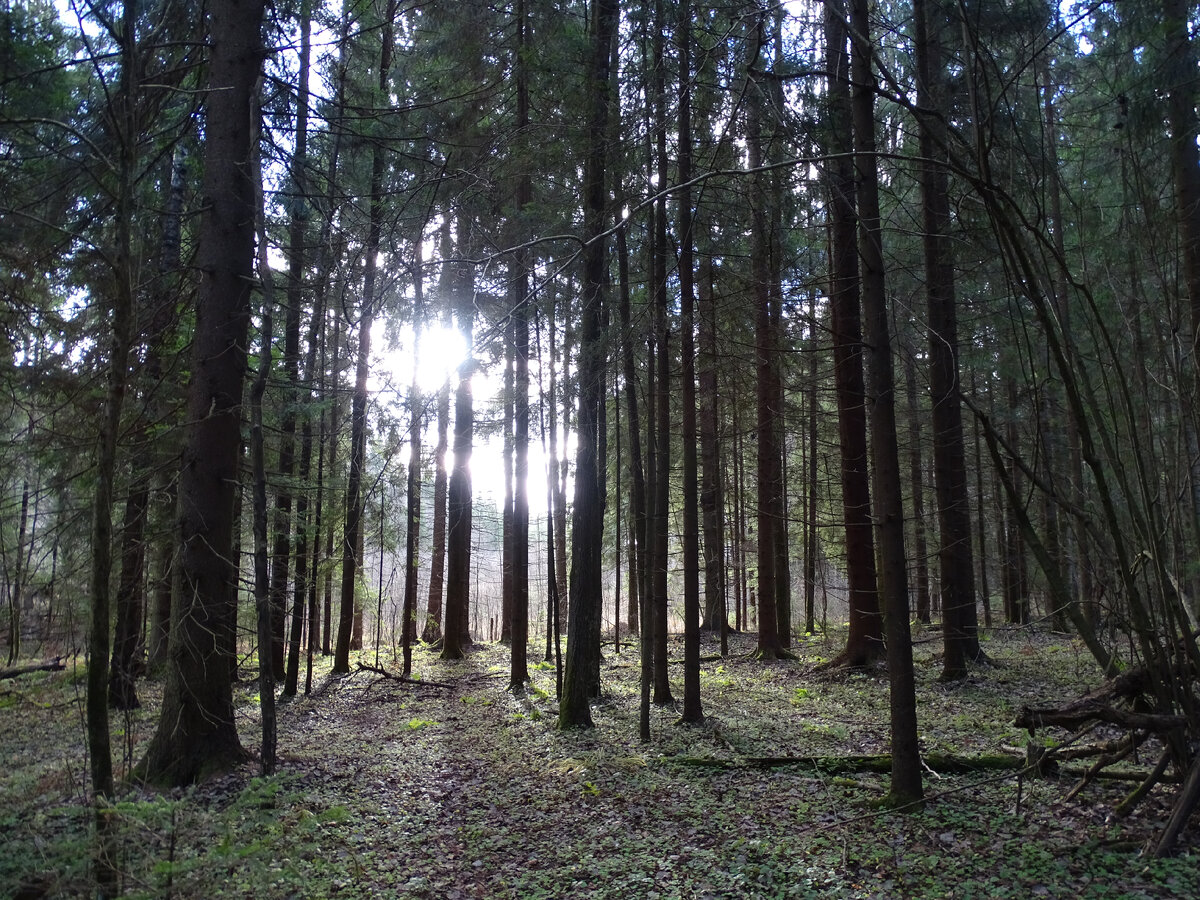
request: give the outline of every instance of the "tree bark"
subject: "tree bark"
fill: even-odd
[[[764,84],[754,83],[747,116],[747,158],[751,173],[751,274],[755,316],[757,509],[758,619],[758,656],[763,659],[775,659],[784,654],[777,619],[776,595],[777,529],[780,524],[776,518],[779,452],[776,444],[778,407],[774,378],[776,346],[772,315],[772,299],[770,287],[769,175],[760,168],[764,165],[762,115],[766,101]],[[764,24],[759,20],[756,31],[759,53],[765,42]]]
[[[664,192],[656,199],[653,209],[653,248],[651,252],[656,370],[654,423],[647,428],[654,435],[656,465],[651,599],[654,623],[654,703],[660,705],[673,702],[668,673],[669,601],[668,589],[671,419],[670,414],[670,359],[668,314],[667,219],[666,196]],[[655,0],[652,45],[654,64],[651,89],[653,93],[654,161],[659,187],[665,187],[669,179],[667,134],[665,63],[665,33],[667,28],[663,0]]]
[[[342,571],[338,628],[333,669],[333,674],[349,674],[349,654],[353,643],[361,644],[361,618],[356,618],[356,585],[363,533],[362,523],[364,506],[363,482],[366,459],[368,385],[371,332],[377,300],[376,285],[383,212],[383,179],[385,164],[383,147],[377,142],[372,145],[368,231],[363,251],[365,263],[358,329],[358,345],[355,386],[352,399],[350,465],[346,501],[346,515],[342,546]],[[380,97],[387,96],[393,48],[393,30],[398,0],[389,0],[382,23],[377,92]],[[353,641],[355,630],[359,635],[359,641]]]
[[[514,302],[512,306],[513,388],[513,416],[514,476],[511,534],[512,602],[510,689],[522,689],[529,678],[527,661],[529,633],[529,515],[528,492],[529,408],[529,308],[531,301],[529,252],[523,248],[515,254]],[[522,134],[528,133],[530,124],[528,51],[530,27],[527,0],[517,0],[515,14],[517,22],[517,45],[514,63],[517,83],[517,127]],[[516,186],[515,197],[518,215],[525,214],[532,201],[532,179],[524,168]]]
[[[230,767],[244,758],[234,719],[228,648],[236,602],[237,572],[232,564],[234,544],[234,503],[240,460],[240,431],[254,253],[254,198],[252,172],[252,96],[263,62],[261,33],[264,11],[262,0],[216,0],[209,8],[210,55],[205,138],[204,210],[197,263],[202,275],[193,352],[192,380],[188,392],[188,426],[179,488],[180,524],[179,588],[172,613],[172,636],[159,726],[135,775],[148,783],[183,786]]]
[[[677,173],[679,184],[677,196],[679,231],[679,275],[681,298],[681,362],[683,536],[684,601],[684,695],[681,721],[691,724],[703,723],[704,715],[700,692],[700,574],[697,430],[694,335],[695,321],[694,244],[692,198],[690,183],[692,174],[691,83],[692,6],[689,0],[679,2],[677,42],[679,50],[678,148]]]
[[[435,473],[434,478],[432,541],[428,598],[426,619],[422,634],[422,640],[427,643],[436,643],[442,639],[443,598],[444,590],[447,489],[448,481],[446,459],[448,448],[450,387],[448,378],[438,393],[437,408],[437,442],[434,452]]]
[[[256,133],[254,141],[254,180],[258,234],[258,271],[262,293],[260,348],[257,371],[250,390],[250,452],[252,472],[252,508],[254,595],[257,626],[258,680],[261,723],[260,772],[263,776],[273,775],[276,765],[277,723],[274,687],[279,670],[275,666],[273,642],[277,634],[272,621],[274,612],[268,558],[268,511],[263,420],[263,401],[271,367],[273,340],[274,287],[268,255],[261,163],[257,149],[261,135]],[[260,98],[256,98],[255,123],[261,122]]]
[[[946,168],[939,162],[945,155],[945,125],[939,113],[946,108],[946,79],[939,31],[951,17],[940,2],[914,1],[919,107],[936,112],[919,117],[919,147],[924,163],[918,171],[922,195],[923,236],[930,357],[929,379],[932,414],[934,480],[939,523],[939,570],[944,646],[943,679],[954,680],[966,677],[968,662],[980,656],[973,572],[970,514],[959,386],[958,334],[953,262],[950,241],[950,214]]]
[[[892,764],[889,803],[906,807],[923,797],[909,613],[907,566],[904,543],[904,514],[895,411],[895,391],[882,244],[873,98],[875,88],[870,37],[869,0],[853,0],[851,10],[854,145],[859,207],[859,252],[862,269],[862,302],[870,384],[871,436],[879,562],[879,589],[885,614],[888,665]]]
[[[406,501],[405,579],[402,612],[402,634],[403,676],[411,676],[413,643],[416,639],[416,610],[419,572],[419,554],[421,507],[421,463],[422,399],[418,381],[421,331],[424,325],[425,308],[424,297],[424,280],[421,240],[414,243],[413,281],[414,285],[414,299],[413,320],[414,324],[413,367],[408,399],[410,456],[407,476]]]
[[[601,319],[605,279],[606,249],[603,234],[607,207],[605,186],[606,182],[611,46],[618,20],[619,0],[598,0],[593,6],[593,41],[589,80],[588,147],[584,170],[584,276],[579,346],[579,403],[574,503],[571,536],[571,562],[567,652],[559,714],[559,728],[591,727],[590,700],[599,693],[600,627],[602,616],[602,547],[604,500],[598,450],[604,389],[604,348],[601,338]]]
[[[292,191],[288,243],[288,275],[285,304],[283,363],[285,387],[282,409],[278,463],[279,478],[276,490],[270,588],[273,627],[271,649],[272,668],[276,679],[285,680],[285,625],[287,617],[287,592],[292,551],[292,519],[293,501],[291,483],[295,468],[295,441],[300,390],[299,378],[303,275],[305,260],[305,233],[308,200],[306,186],[311,15],[310,0],[304,0],[299,11],[301,39],[294,145],[289,174]]]
[[[845,649],[828,664],[858,667],[872,664],[882,651],[882,626],[877,589],[876,562],[871,515],[862,338],[859,299],[860,281],[856,242],[857,214],[854,164],[849,155],[852,150],[851,77],[846,50],[848,31],[841,4],[825,4],[825,21],[829,82],[828,162],[830,199],[830,294],[841,461],[841,476],[847,577],[849,586],[849,632]]]
[[[463,657],[466,645],[470,643],[469,624],[472,494],[470,463],[473,442],[474,412],[470,381],[475,364],[473,357],[474,274],[467,257],[467,223],[459,219],[457,226],[457,245],[460,261],[454,264],[451,289],[457,325],[471,354],[460,367],[455,399],[453,451],[454,463],[449,479],[447,501],[447,575],[442,659],[458,659]]]

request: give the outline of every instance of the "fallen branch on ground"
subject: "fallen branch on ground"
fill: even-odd
[[[54,660],[23,666],[0,670],[0,680],[4,680],[35,672],[44,671],[58,671],[66,668],[65,664],[62,660],[62,657],[56,657]]]
[[[446,689],[453,689],[455,685],[448,683],[416,679],[396,674],[379,667],[371,666],[360,662],[358,665],[358,671],[365,671],[377,674],[387,679],[420,686],[425,686]]]
[[[726,769],[766,769],[799,766],[810,766],[828,774],[842,774],[854,772],[891,772],[892,756],[885,754],[870,755],[826,756],[741,757],[731,759],[700,757],[671,757],[667,761],[682,765]],[[1025,759],[1004,754],[981,756],[960,756],[949,754],[928,754],[922,758],[925,765],[937,772],[964,773],[985,770],[1016,770],[1025,767]]]

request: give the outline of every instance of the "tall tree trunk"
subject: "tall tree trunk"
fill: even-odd
[[[622,370],[625,386],[624,392],[628,415],[630,481],[632,485],[630,577],[630,631],[641,631],[639,644],[641,685],[640,695],[639,732],[642,741],[649,741],[649,693],[652,676],[652,627],[649,623],[649,593],[647,589],[649,519],[647,511],[646,482],[641,443],[641,423],[637,393],[638,382],[634,354],[635,340],[631,327],[631,305],[629,275],[629,255],[625,228],[621,226],[616,232],[619,286],[619,312],[621,327]],[[633,607],[636,603],[636,619]]]
[[[274,613],[268,562],[268,512],[263,423],[263,401],[270,373],[273,345],[274,286],[269,262],[261,163],[257,149],[261,135],[256,134],[254,141],[254,180],[258,234],[258,271],[262,293],[260,348],[257,371],[250,390],[250,452],[252,472],[252,509],[254,594],[257,628],[260,712],[261,724],[260,772],[264,777],[274,774],[276,764],[277,724],[274,688],[277,673],[271,651],[275,632],[272,621]],[[255,123],[261,122],[261,110],[256,97]]]
[[[422,640],[427,643],[436,643],[442,639],[442,630],[445,562],[446,516],[448,476],[446,462],[448,447],[450,392],[450,384],[448,379],[439,391],[437,402],[437,442],[434,452],[435,473],[434,478],[432,541],[428,598],[426,619],[422,634]]]
[[[766,102],[765,85],[755,82],[747,116],[747,158],[751,173],[751,209],[752,219],[750,260],[755,322],[757,506],[758,610],[758,658],[773,660],[785,654],[780,640],[775,599],[776,593],[777,529],[780,524],[775,515],[778,504],[773,494],[778,487],[776,472],[779,456],[776,440],[777,394],[773,377],[776,347],[773,327],[770,276],[769,174],[762,169],[764,162],[762,117]],[[758,48],[765,46],[766,36],[761,17],[756,26]]]
[[[701,470],[700,504],[703,522],[705,578],[705,605],[703,626],[704,630],[727,629],[728,621],[726,606],[726,537],[719,420],[717,328],[714,289],[713,256],[706,254],[700,260],[699,297],[699,414]]]
[[[504,378],[502,402],[503,437],[502,456],[504,490],[501,517],[501,622],[500,639],[502,643],[509,643],[511,639],[513,575],[512,564],[513,538],[512,531],[514,508],[514,402],[515,358],[513,324],[516,304],[521,300],[515,296],[515,287],[512,282],[514,275],[510,273],[509,284],[509,309],[504,329]]]
[[[240,461],[241,417],[254,255],[254,199],[252,172],[252,96],[264,59],[260,40],[265,5],[259,0],[238,3],[216,0],[207,9],[210,38],[209,91],[207,95],[204,194],[206,198],[196,267],[202,272],[193,349],[192,380],[188,391],[187,432],[179,487],[180,529],[179,587],[172,612],[172,636],[159,725],[136,774],[149,783],[183,786],[244,759],[234,718],[230,667],[225,655],[233,625],[238,575],[232,563],[234,547],[234,504]]]
[[[805,571],[804,575],[805,609],[805,629],[807,635],[816,633],[815,608],[816,581],[819,551],[819,542],[817,521],[818,455],[818,359],[816,334],[817,330],[817,293],[814,289],[809,298],[809,333],[810,337],[809,382],[807,393],[806,456],[805,527]]]
[[[654,423],[651,427],[655,442],[656,468],[654,514],[653,608],[654,612],[654,702],[660,706],[673,702],[668,673],[669,657],[669,527],[671,460],[670,372],[671,364],[670,335],[668,319],[668,238],[666,194],[662,193],[654,204],[654,240],[652,257],[654,304],[655,363],[656,367]],[[666,132],[665,32],[667,28],[662,0],[655,1],[654,57],[654,76],[655,164],[659,187],[665,187],[669,179]]]
[[[913,502],[913,509],[916,597],[916,617],[921,623],[930,624],[930,591],[927,555],[928,551],[925,518],[925,484],[924,479],[922,422],[917,396],[916,366],[911,351],[903,354],[909,433],[909,473]]]
[[[1027,572],[1025,546],[1019,524],[1020,518],[1027,514],[1023,507],[1019,512],[1010,508],[1015,501],[1010,499],[1005,503],[1007,528],[1005,547],[1004,574],[1004,593],[1006,618],[1009,623],[1022,625],[1029,624],[1029,599],[1027,591]],[[1012,453],[1019,454],[1020,438],[1016,419],[1020,415],[1018,387],[1014,379],[1008,378],[1007,384],[1008,414],[1006,424],[1006,441]],[[1008,464],[1009,474],[1021,503],[1025,503],[1024,477],[1015,459]],[[985,625],[991,625],[990,604],[984,603]]]
[[[691,181],[692,174],[691,85],[691,25],[692,9],[690,0],[683,0],[679,4],[677,42],[679,49],[678,152],[677,175],[679,186],[677,196],[679,231],[679,274],[681,297],[681,352],[683,539],[684,599],[684,697],[681,718],[684,723],[699,724],[704,720],[700,691],[700,663],[699,530],[696,391],[694,334],[695,326],[694,245]]]
[[[787,409],[780,367],[783,335],[783,280],[782,235],[784,228],[784,210],[788,195],[781,172],[773,167],[766,177],[770,186],[767,236],[770,308],[769,341],[771,361],[769,375],[772,398],[772,429],[770,435],[770,512],[774,528],[774,588],[775,622],[780,646],[786,650],[791,647],[791,627],[792,623],[789,524],[787,508],[785,433]],[[784,7],[778,4],[771,10],[772,26],[771,32],[773,67],[777,73],[784,68],[783,39]],[[781,78],[772,75],[763,86],[768,108],[773,111],[785,110],[786,102]],[[773,113],[763,161],[775,162],[780,154],[779,146],[781,133],[778,113]]]
[[[734,527],[732,540],[735,602],[735,628],[739,633],[748,629],[746,587],[746,566],[745,562],[746,542],[744,484],[742,474],[744,445],[740,429],[739,405],[736,401],[730,403],[732,414],[731,432],[733,436],[731,480]]]
[[[409,677],[412,670],[412,646],[416,638],[416,612],[419,570],[419,554],[421,507],[421,464],[422,400],[419,383],[420,338],[425,316],[422,242],[418,239],[414,244],[413,280],[414,288],[413,320],[414,324],[413,368],[408,400],[410,457],[407,476],[406,503],[405,579],[402,612],[402,633],[403,675]]]
[[[871,442],[879,558],[879,588],[885,614],[890,692],[890,727],[892,763],[889,803],[906,806],[923,798],[909,614],[907,563],[905,554],[903,500],[895,412],[895,390],[882,245],[874,112],[875,83],[870,38],[869,0],[852,0],[851,11],[854,151],[858,188],[859,253],[862,267],[862,304],[864,315],[864,336],[869,352]]]
[[[385,164],[383,147],[377,142],[372,144],[368,231],[363,250],[365,262],[358,328],[358,345],[355,386],[352,399],[350,461],[346,500],[346,515],[342,545],[342,565],[338,631],[334,657],[333,674],[349,673],[349,654],[353,643],[361,644],[361,610],[356,617],[356,586],[363,534],[362,522],[364,509],[363,484],[366,456],[368,385],[371,338],[376,302],[376,285],[383,212],[383,179]],[[393,48],[393,30],[398,0],[388,0],[382,26],[377,89],[379,98],[387,95]],[[353,640],[355,630],[359,635],[359,641]]]
[[[1189,34],[1190,4],[1182,0],[1163,0],[1162,22],[1167,42],[1167,57],[1165,63],[1168,93],[1168,119],[1171,135],[1171,159],[1175,190],[1176,214],[1181,247],[1183,281],[1189,306],[1192,335],[1191,345],[1194,349],[1200,336],[1200,151],[1197,147],[1195,57]],[[1200,372],[1200,355],[1193,350],[1193,363]]]
[[[335,314],[333,365],[329,369],[333,381],[327,392],[330,398],[330,422],[327,436],[329,452],[327,468],[329,475],[327,479],[330,507],[340,479],[334,475],[338,470],[338,450],[341,439],[342,399],[341,380],[339,363],[342,344],[342,315]],[[326,568],[323,588],[322,633],[322,653],[326,656],[332,655],[333,631],[333,619],[332,615],[334,570],[332,564]],[[335,547],[336,517],[330,514],[325,536],[324,557],[328,560],[334,560]]]
[[[300,388],[299,379],[303,275],[305,263],[305,237],[308,199],[306,187],[311,15],[311,0],[304,0],[299,11],[301,39],[294,145],[289,174],[292,193],[289,215],[288,258],[289,265],[285,309],[283,363],[285,387],[282,409],[278,463],[279,478],[276,495],[271,562],[270,600],[272,607],[272,625],[271,661],[276,680],[285,678],[285,624],[287,609],[287,592],[292,546],[292,479],[295,468],[295,439]]]
[[[116,896],[119,887],[114,855],[114,823],[108,806],[114,791],[108,709],[110,646],[110,591],[113,540],[112,517],[118,441],[136,319],[133,248],[134,189],[138,162],[139,119],[136,106],[138,52],[135,11],[126,7],[121,21],[119,37],[120,65],[117,95],[108,110],[113,134],[118,144],[116,240],[113,271],[112,331],[105,400],[99,422],[91,539],[91,615],[88,632],[86,723],[90,770],[95,803],[94,820],[96,835],[94,874],[99,897]],[[28,498],[26,481],[20,530],[24,532]],[[18,552],[24,554],[19,537]]]
[[[158,384],[163,376],[163,351],[159,348],[172,324],[176,321],[175,311],[178,274],[181,270],[181,242],[186,175],[186,157],[181,147],[176,147],[168,160],[168,195],[163,220],[163,234],[154,302],[155,312],[149,331],[151,336],[147,352],[146,367],[147,383]],[[160,671],[165,663],[169,637],[175,544],[173,528],[165,528],[166,539],[160,540],[155,552],[149,632],[147,640],[147,669],[152,672]],[[172,522],[176,519],[177,485],[170,466],[163,460],[165,472],[160,472],[158,489],[161,503]]]
[[[830,294],[841,460],[841,476],[847,577],[849,586],[849,632],[845,649],[830,665],[865,666],[871,664],[882,651],[882,626],[877,589],[876,564],[871,515],[862,340],[859,300],[860,281],[856,243],[857,214],[854,162],[848,157],[852,149],[851,78],[846,50],[848,28],[840,3],[825,6],[826,50],[829,70],[828,109],[830,216]]]
[[[599,693],[600,629],[602,614],[602,545],[604,501],[598,449],[604,389],[604,348],[601,338],[602,305],[605,281],[606,249],[603,234],[607,207],[605,186],[606,182],[611,46],[618,20],[619,0],[598,0],[593,6],[593,44],[588,87],[588,146],[584,169],[584,215],[583,288],[579,346],[579,402],[574,502],[571,535],[571,562],[567,649],[559,718],[559,727],[591,727],[590,700]]]
[[[318,452],[316,481],[310,484],[314,435],[311,414],[303,417],[301,428],[301,449],[298,476],[299,483],[304,486],[298,497],[296,509],[295,568],[291,625],[289,637],[287,665],[283,696],[294,696],[298,689],[300,647],[306,617],[308,626],[306,694],[309,688],[313,657],[319,645],[320,630],[317,603],[317,581],[320,550],[324,469],[324,410],[322,410],[316,437]],[[322,348],[319,362],[324,365],[324,333],[326,298],[326,288],[323,278],[319,283],[306,337],[307,349],[303,377],[306,405],[311,410],[316,404],[314,388],[318,385],[318,347]],[[322,248],[318,256],[318,273],[324,269],[325,252]],[[311,519],[309,513],[309,494],[317,498]]]
[[[474,273],[470,263],[466,262],[468,223],[460,219],[457,224],[457,250],[461,260],[453,265],[451,289],[457,325],[469,350],[469,359],[460,366],[455,402],[453,449],[454,461],[448,484],[447,562],[446,596],[442,659],[460,659],[470,641],[469,625],[472,497],[470,467],[474,425],[474,412],[470,381],[475,364],[473,357]]]
[[[529,308],[531,303],[529,250],[523,248],[514,255],[515,266],[512,341],[514,361],[513,404],[514,484],[511,535],[512,594],[512,649],[510,665],[510,689],[522,689],[529,676],[527,663],[529,632],[529,514],[528,491],[529,409]],[[528,52],[530,26],[527,0],[517,0],[515,14],[517,22],[517,44],[514,64],[517,84],[517,126],[522,135],[528,134],[530,125]],[[527,169],[523,170],[516,187],[515,197],[518,214],[524,214],[532,202],[532,181]]]
[[[918,105],[923,109],[938,111],[919,118],[919,149],[925,163],[918,169],[922,194],[923,236],[930,351],[930,388],[932,413],[934,480],[939,522],[939,576],[945,652],[942,677],[949,681],[966,676],[968,661],[979,658],[976,601],[974,588],[969,501],[959,386],[958,337],[947,174],[940,160],[944,155],[946,127],[939,113],[947,107],[946,86],[940,31],[951,18],[942,3],[914,0],[915,41],[918,71]]]

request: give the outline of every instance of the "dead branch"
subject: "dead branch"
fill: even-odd
[[[56,657],[54,660],[23,666],[0,670],[0,680],[4,680],[14,678],[29,673],[43,671],[58,671],[66,668],[65,664],[62,660],[62,657]]]
[[[1129,794],[1114,808],[1113,813],[1117,818],[1125,818],[1137,806],[1158,782],[1162,780],[1171,759],[1171,753],[1169,749],[1164,751],[1155,767],[1135,789]]]
[[[768,769],[799,766],[815,768],[826,774],[845,774],[857,772],[891,772],[892,756],[885,754],[875,755],[748,757],[728,759],[683,756],[673,757],[669,761],[680,765],[731,770],[738,769]],[[1018,770],[1026,764],[1022,758],[1005,754],[974,756],[964,756],[949,754],[928,754],[922,759],[926,766],[938,772],[953,773],[965,773],[989,770]]]
[[[1128,729],[1162,733],[1187,724],[1187,718],[1181,715],[1144,713],[1121,708],[1116,705],[1119,701],[1130,701],[1146,693],[1151,688],[1151,673],[1142,665],[1110,679],[1099,687],[1076,700],[1059,707],[1047,708],[1024,707],[1014,721],[1015,725],[1028,729],[1032,733],[1035,729],[1048,726],[1075,728],[1098,721]]]
[[[357,670],[370,672],[381,676],[386,679],[415,685],[447,689],[453,689],[455,685],[448,683],[416,679],[395,674],[379,667],[372,666],[359,662]]]

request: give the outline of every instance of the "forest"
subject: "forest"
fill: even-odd
[[[0,895],[120,897],[1184,897],[1200,886],[1200,40],[1200,9],[1182,0],[646,0],[341,0],[0,0],[0,759]]]

